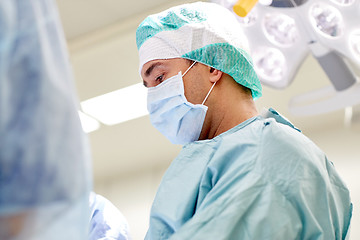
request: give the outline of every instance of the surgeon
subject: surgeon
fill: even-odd
[[[174,7],[160,13],[147,17],[138,27],[136,37],[140,60],[140,71],[144,84],[148,89],[148,107],[151,123],[173,143],[184,145],[179,155],[173,161],[163,177],[151,209],[150,223],[146,239],[284,239],[346,239],[349,235],[349,231],[352,209],[349,191],[331,163],[320,149],[289,122],[273,109],[269,109],[259,115],[253,101],[261,96],[262,88],[255,72],[246,42],[246,38],[242,33],[235,17],[226,9],[213,3],[198,2]]]

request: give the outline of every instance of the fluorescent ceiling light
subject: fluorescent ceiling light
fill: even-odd
[[[141,83],[133,85],[96,97],[92,98],[82,102],[81,103],[82,110],[87,114],[95,118],[101,122],[107,125],[113,125],[147,115],[148,113],[146,105],[147,91],[145,87]]]
[[[79,110],[79,115],[82,127],[84,132],[89,133],[94,131],[100,128],[100,123],[96,120],[85,114],[80,111]]]

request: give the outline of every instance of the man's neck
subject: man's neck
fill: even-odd
[[[207,139],[211,139],[227,131],[245,121],[248,119],[258,115],[257,109],[253,100],[249,95],[242,91],[237,89],[238,85],[232,85],[232,82],[229,87],[223,83],[222,87],[219,83],[219,89],[217,89],[217,92],[213,99],[209,105],[205,123],[199,139],[202,140]]]

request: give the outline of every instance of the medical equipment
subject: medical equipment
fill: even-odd
[[[247,16],[243,18],[237,16],[243,30],[249,39],[249,43],[253,58],[256,71],[262,83],[272,87],[281,89],[289,86],[306,56],[310,53],[315,57],[329,78],[331,86],[295,97],[290,102],[290,110],[293,114],[302,115],[312,115],[324,113],[355,105],[360,103],[360,84],[348,62],[360,66],[360,28],[357,20],[360,16],[360,2],[353,0],[275,0],[268,6],[259,1]],[[213,0],[217,3],[231,9],[236,2],[233,0]]]
[[[254,7],[258,0],[238,0],[234,5],[233,7],[233,11],[238,15],[241,17],[246,17],[246,16],[251,10]]]

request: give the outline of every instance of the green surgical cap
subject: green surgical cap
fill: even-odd
[[[148,16],[139,26],[136,33],[136,38],[140,61],[140,72],[144,64],[152,60],[159,59],[185,58],[199,62],[212,67],[230,75],[235,81],[244,86],[251,89],[253,98],[256,99],[262,95],[262,89],[261,84],[254,70],[252,60],[248,52],[247,40],[245,36],[242,32],[238,22],[233,14],[225,8],[215,3],[195,2],[197,3],[186,4],[174,7],[160,13]]]

